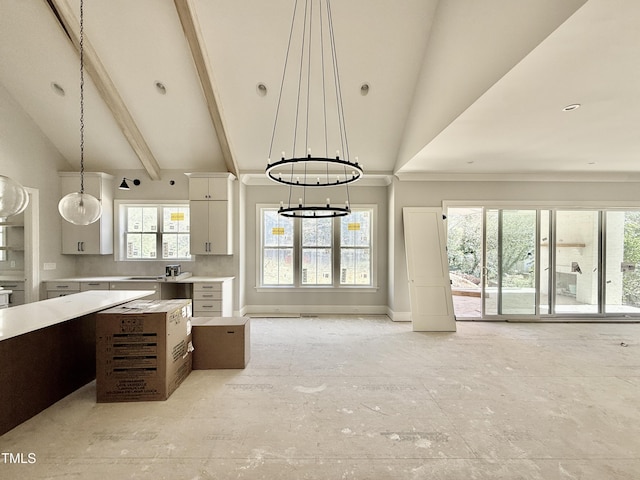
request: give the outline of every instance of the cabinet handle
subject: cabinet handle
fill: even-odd
[[[97,283],[93,283],[89,282],[88,285],[91,286],[96,286],[100,284],[96,282]]]
[[[77,242],[77,251],[81,251],[81,242]]]
[[[56,287],[61,289],[65,288],[69,288],[69,286],[67,285],[59,285]]]
[[[84,246],[84,242],[85,244],[84,240],[82,243],[81,241],[81,250],[84,252],[85,251]]]

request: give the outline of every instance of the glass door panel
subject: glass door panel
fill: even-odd
[[[636,268],[640,262],[640,211],[606,211],[605,272],[606,281],[605,286],[605,313],[612,314],[640,314],[640,271]]]
[[[539,315],[547,315],[551,312],[550,303],[550,290],[551,284],[550,280],[551,274],[551,253],[549,248],[551,235],[551,210],[540,210],[540,236],[539,267],[539,285],[538,289],[539,295]]]
[[[535,315],[536,311],[535,253],[536,249],[536,210],[502,210],[501,250],[501,315]]]
[[[481,282],[482,258],[483,207],[471,207],[469,208],[449,208],[447,212],[447,249],[452,290],[454,311],[457,318],[473,319],[482,317]]]
[[[556,212],[555,261],[555,294],[554,298],[555,314],[592,314],[599,313],[599,240],[600,236],[599,211],[591,210],[578,210],[572,211],[560,210]]]
[[[536,210],[486,209],[486,253],[484,293],[485,315],[535,315],[537,298],[536,287],[536,270],[537,215]]]

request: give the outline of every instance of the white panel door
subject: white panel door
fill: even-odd
[[[427,207],[404,207],[403,212],[404,233],[413,328],[414,331],[455,331],[456,327],[453,307],[446,249],[446,237],[441,208]]]

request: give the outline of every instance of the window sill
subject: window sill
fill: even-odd
[[[261,293],[296,292],[317,293],[326,293],[330,292],[333,294],[341,292],[352,292],[356,291],[360,293],[374,293],[379,290],[379,286],[341,286],[337,287],[333,286],[309,286],[305,287],[287,286],[258,286],[253,288],[255,288],[256,292]]]

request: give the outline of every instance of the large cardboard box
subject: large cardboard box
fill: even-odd
[[[96,382],[98,402],[153,401],[167,399],[190,373],[192,369],[191,300],[137,300],[98,313],[96,317]]]
[[[250,358],[250,319],[246,317],[192,317],[194,353],[193,351],[193,369],[238,369],[245,368]]]

